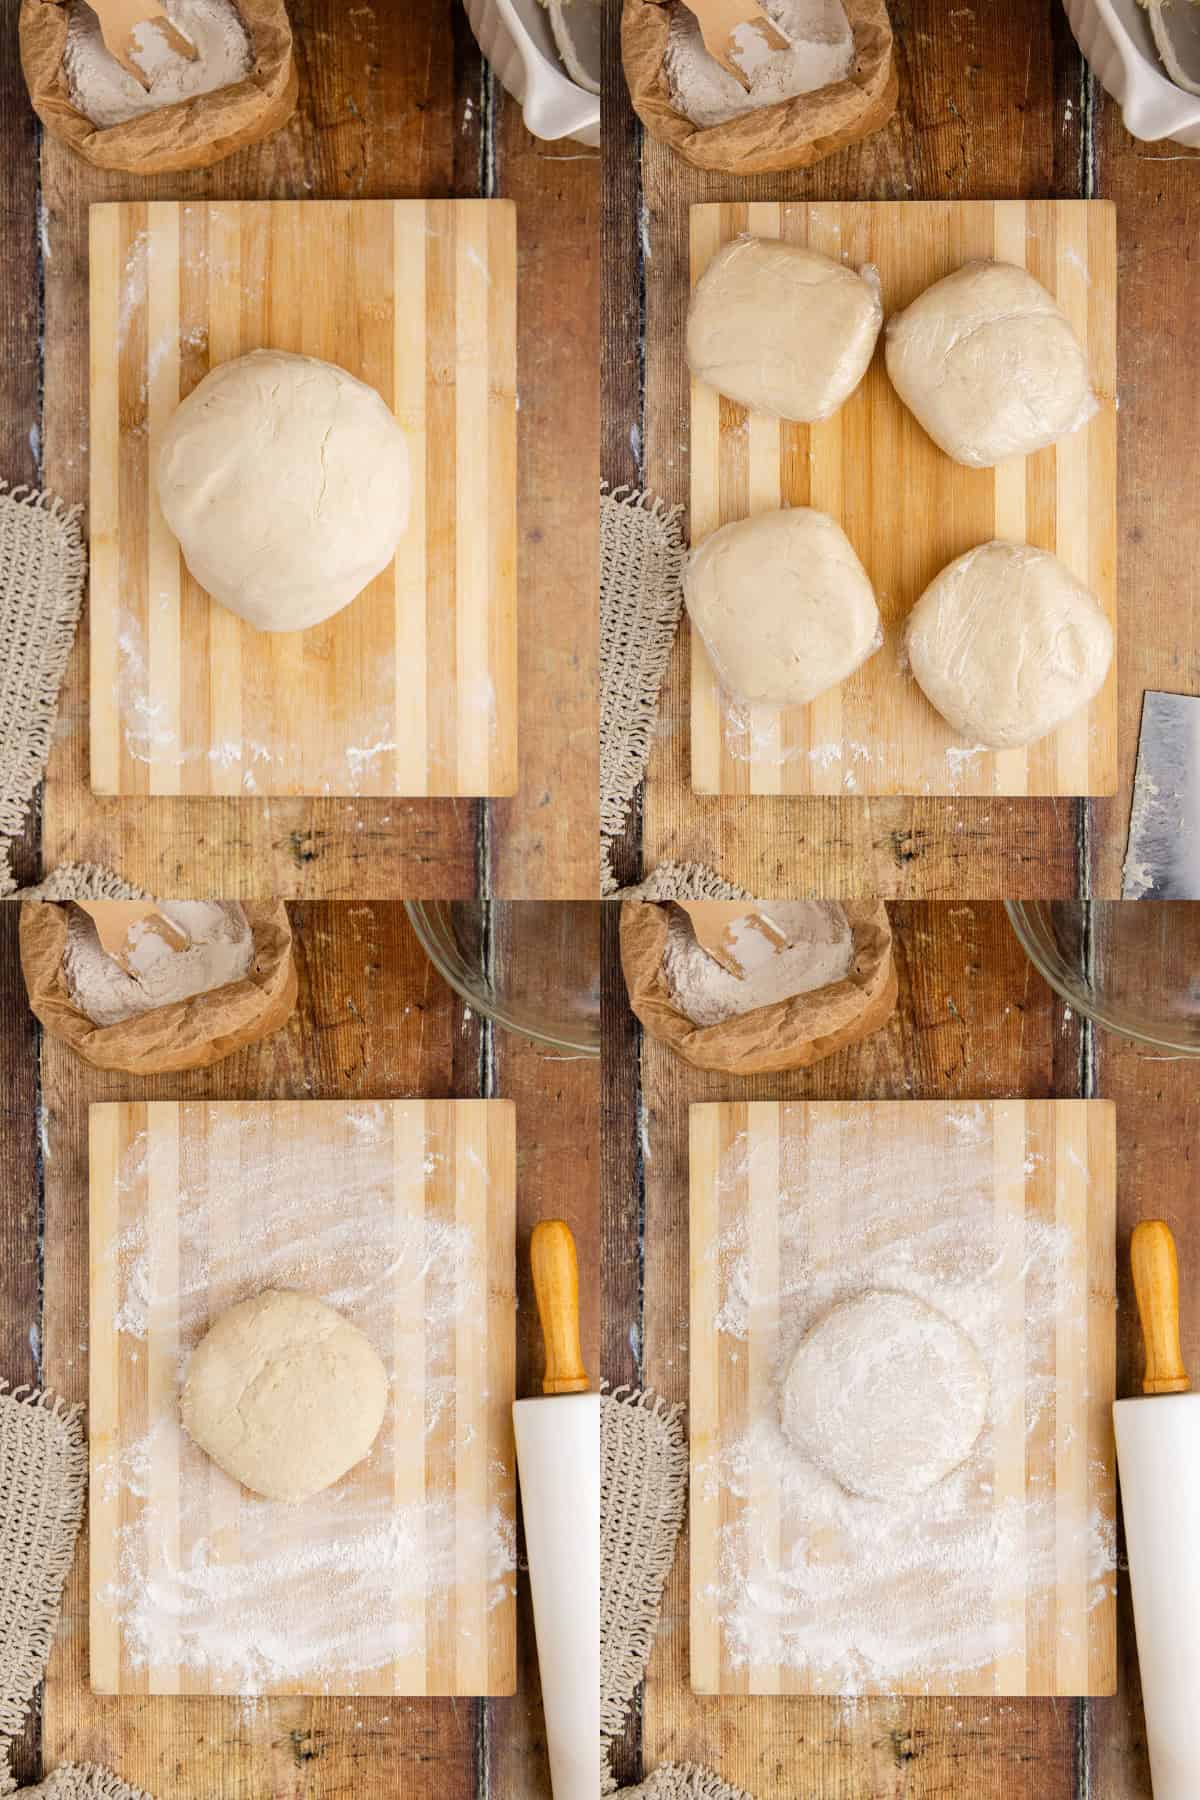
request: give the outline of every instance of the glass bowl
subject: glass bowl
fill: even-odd
[[[524,1035],[565,1055],[600,1055],[600,902],[408,901],[405,908],[419,940],[439,973],[476,1012],[503,1028]]]
[[[1168,901],[1005,901],[1014,931],[1033,965],[1066,1002],[1101,1028],[1181,1054],[1200,1056],[1200,904]]]

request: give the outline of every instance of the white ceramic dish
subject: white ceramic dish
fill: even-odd
[[[569,138],[591,147],[600,144],[600,98],[567,78],[562,69],[547,13],[539,0],[464,0],[474,35],[501,84],[522,106],[526,126],[534,136],[547,140]],[[578,0],[578,4],[591,4],[593,0]]]
[[[1153,141],[1166,138],[1183,145],[1200,147],[1200,98],[1181,89],[1165,75],[1144,11],[1137,0],[1063,0],[1075,39],[1102,86],[1120,105],[1126,127],[1137,139]],[[1176,0],[1176,4],[1190,4],[1190,0]]]

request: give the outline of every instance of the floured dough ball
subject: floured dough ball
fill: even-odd
[[[887,324],[885,366],[898,394],[936,444],[959,463],[975,467],[992,466],[1009,457],[1028,455],[1079,429],[1097,409],[1084,353],[1068,320],[1049,292],[1026,270],[1004,262],[975,261],[930,286]]]
[[[984,1428],[991,1386],[986,1368],[967,1335],[947,1317],[914,1296],[888,1290],[872,1290],[836,1306],[814,1325],[797,1349],[786,1378],[782,1398],[782,1426],[791,1442],[851,1494],[884,1501],[904,1500],[929,1490],[966,1460]]]
[[[907,652],[913,674],[932,706],[969,742],[993,748],[1017,747],[1045,736],[1092,699],[1104,683],[1114,650],[1111,624],[1099,602],[1058,558],[1043,550],[995,540],[964,555],[946,567],[925,590],[911,614],[906,629]]]
[[[383,1421],[389,1384],[383,1363],[363,1333],[317,1297],[295,1291],[267,1290],[224,1311],[192,1354],[181,1398],[181,1421],[192,1439],[227,1473],[253,1491],[272,1499],[300,1501],[335,1483],[368,1453]]]
[[[160,505],[193,577],[210,595],[262,631],[300,631],[325,621],[345,606],[391,562],[408,520],[409,464],[404,432],[378,393],[343,370],[313,358],[275,351],[257,351],[213,369],[180,405],[164,433],[156,470]]]
[[[696,377],[751,410],[799,422],[816,422],[830,417],[859,385],[870,363],[884,318],[877,284],[817,251],[782,241],[743,236],[731,241],[715,256],[693,293],[687,324],[687,361]]]
[[[738,701],[782,706],[804,704],[846,679],[881,646],[880,618],[870,580],[844,533],[830,516],[808,507],[772,511],[721,527],[691,553],[684,571],[684,595],[690,618],[700,632],[721,684]]]

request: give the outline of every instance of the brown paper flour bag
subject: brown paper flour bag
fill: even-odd
[[[67,1042],[83,1060],[95,1067],[143,1075],[205,1067],[281,1029],[295,1008],[298,990],[290,926],[284,904],[243,903],[254,938],[255,959],[244,979],[108,1027],[96,1026],[71,1003],[63,970],[69,916],[66,904],[36,901],[22,903],[19,932],[21,966],[31,1008],[48,1032]]]
[[[626,902],[621,906],[620,937],[622,966],[631,1006],[647,1031],[696,1067],[744,1075],[807,1067],[878,1031],[895,1011],[898,989],[892,950],[892,935],[886,908],[881,902],[843,902],[854,940],[854,962],[846,979],[704,1028],[693,1024],[671,1001],[662,965],[667,938],[670,903]]]
[[[697,168],[747,175],[806,167],[879,130],[893,116],[899,87],[893,66],[893,40],[886,0],[843,0],[855,40],[857,58],[849,79],[790,100],[753,110],[723,124],[707,128],[697,127],[673,108],[663,65],[668,36],[670,0],[625,0],[622,21],[622,58],[633,106],[649,132]]]
[[[100,129],[73,107],[61,63],[68,30],[64,0],[21,0],[19,34],[22,68],[33,106],[46,129],[94,166],[146,175],[207,167],[283,127],[295,109],[299,83],[293,60],[292,35],[285,0],[236,0],[236,7],[252,41],[255,59],[247,78],[231,86],[170,105],[116,126]]]

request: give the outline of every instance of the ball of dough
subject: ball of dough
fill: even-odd
[[[987,1370],[967,1335],[949,1319],[914,1296],[886,1290],[873,1290],[836,1306],[814,1325],[799,1345],[786,1378],[782,1400],[783,1427],[793,1444],[852,1494],[879,1500],[900,1500],[926,1491],[963,1463],[973,1448],[985,1423],[990,1386]]]
[[[158,497],[165,519],[181,545],[189,571],[210,595],[262,631],[295,632],[319,624],[343,608],[391,562],[409,517],[409,460],[404,432],[378,393],[340,368],[309,357],[274,351],[257,351],[213,369],[178,407],[164,433],[157,464]]]
[[[971,262],[926,289],[902,312],[887,322],[886,367],[897,393],[937,445],[958,462],[973,467],[992,466],[1009,457],[1030,454],[1079,429],[1098,408],[1083,351],[1066,316],[1046,289],[1024,269],[1002,262]]]
[[[816,251],[783,241],[742,236],[729,243],[715,256],[694,291],[687,323],[687,361],[695,376],[751,410],[802,423],[825,420],[841,406],[860,383],[871,360],[884,318],[878,287],[853,270]]]
[[[830,516],[808,507],[769,512],[719,528],[691,553],[684,571],[684,594],[690,618],[700,632],[721,683],[738,701],[780,705],[804,704],[844,680],[878,649],[883,639],[872,583],[842,530]]]
[[[1104,683],[1113,653],[1113,630],[1101,605],[1061,561],[1049,553],[1023,545],[995,541],[964,554],[942,571],[926,589],[910,616],[906,630],[907,653],[914,676],[933,707],[969,742],[994,748],[1019,746],[1045,736],[1094,697]]]
[[[181,1421],[192,1439],[225,1471],[252,1491],[273,1499],[300,1501],[333,1484],[368,1453],[383,1420],[389,1383],[380,1357],[360,1330],[315,1296],[293,1291],[267,1290],[226,1310],[193,1352],[181,1398]]]

